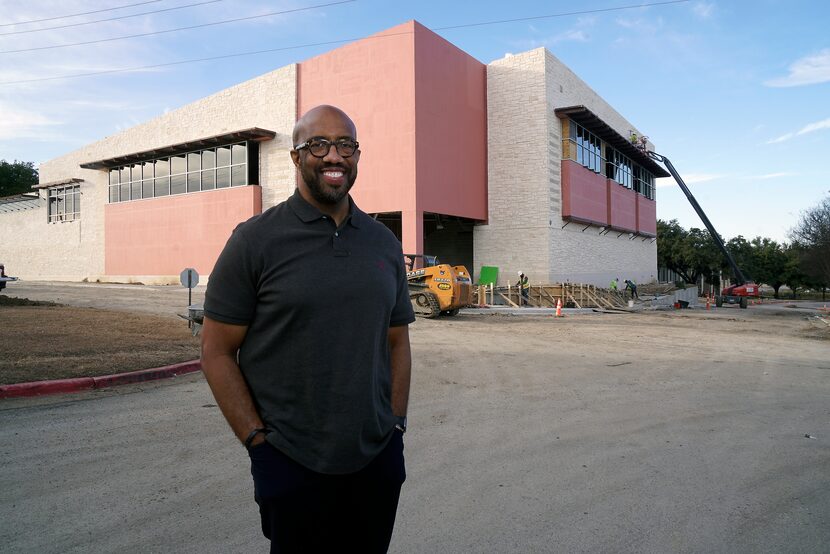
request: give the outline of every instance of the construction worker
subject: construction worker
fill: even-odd
[[[625,292],[631,291],[631,296],[632,300],[635,299],[639,299],[637,291],[637,287],[636,283],[632,280],[627,279],[625,282]]]
[[[529,299],[529,279],[522,271],[518,271],[519,279],[516,285],[520,292],[520,306],[527,306]]]
[[[612,280],[610,284],[610,290],[615,293],[618,291],[618,277],[613,279]]]

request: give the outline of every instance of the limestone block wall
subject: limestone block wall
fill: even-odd
[[[496,60],[487,66],[488,182],[488,224],[476,226],[474,233],[474,268],[468,268],[477,276],[482,265],[498,266],[504,283],[516,281],[518,269],[523,271],[536,281],[548,279],[549,269],[550,188],[549,184],[550,164],[547,142],[548,129],[544,48]]]
[[[234,86],[42,164],[40,168],[41,183],[73,177],[82,178],[81,219],[73,222],[48,224],[45,206],[42,215],[16,214],[18,220],[12,221],[7,214],[0,214],[0,229],[6,238],[0,255],[22,278],[50,280],[109,280],[104,273],[104,207],[108,200],[107,171],[80,169],[80,164],[253,127],[265,128],[277,132],[275,139],[260,144],[260,182],[262,186],[262,208],[266,209],[288,197],[295,189],[295,171],[289,155],[291,135],[296,118],[296,65],[292,64]],[[119,276],[117,280],[130,280],[131,276]]]
[[[562,125],[554,110],[561,107],[583,104],[625,137],[630,130],[638,130],[544,47],[491,62],[487,67],[488,119],[488,224],[475,227],[475,272],[483,265],[498,265],[504,278],[513,282],[517,270],[524,270],[533,283],[580,282],[606,286],[613,277],[632,278],[639,282],[647,282],[656,277],[656,244],[650,239],[634,238],[614,232],[601,235],[597,226],[581,231],[586,226],[573,223],[563,228],[561,187]]]
[[[565,223],[561,218],[561,204],[552,200],[550,218],[554,223],[550,229],[550,282],[570,281],[588,283],[606,287],[614,277],[634,279],[638,283],[648,282],[657,278],[657,250],[655,241],[641,237],[630,239],[629,235],[613,231],[600,235],[600,228],[594,226],[583,231],[585,224],[572,223],[562,228]],[[557,108],[583,104],[625,138],[632,131],[642,134],[639,129],[625,118],[572,71],[547,50],[543,50],[545,58],[548,131],[548,147],[550,193],[553,198],[561,199],[562,125],[553,111]]]

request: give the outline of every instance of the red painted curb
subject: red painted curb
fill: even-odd
[[[83,390],[96,389],[132,383],[136,383],[172,377],[202,370],[199,359],[173,365],[112,375],[20,383],[7,385],[0,385],[0,399],[9,398],[26,397],[76,392]]]

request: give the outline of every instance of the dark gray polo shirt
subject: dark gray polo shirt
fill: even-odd
[[[388,327],[413,323],[414,315],[409,298],[401,244],[389,230],[358,209],[350,198],[350,214],[338,229],[333,220],[306,202],[297,191],[290,199],[239,225],[229,239],[210,276],[205,299],[205,315],[217,321],[249,326],[239,353],[239,364],[258,410],[270,433],[266,439],[283,453],[315,472],[334,474],[352,473],[364,467],[387,445],[396,424],[391,410],[390,355],[387,340]]]

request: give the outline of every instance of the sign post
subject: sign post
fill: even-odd
[[[192,289],[199,284],[199,273],[193,268],[185,268],[180,275],[180,281],[182,285],[188,289],[188,311],[192,303]],[[188,318],[188,327],[191,328],[193,322]]]

